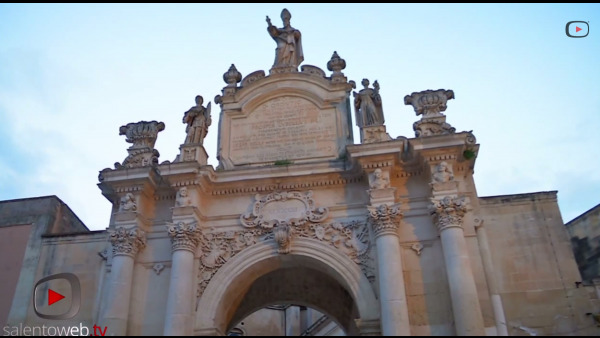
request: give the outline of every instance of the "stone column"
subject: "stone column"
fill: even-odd
[[[402,216],[397,205],[392,205],[382,204],[376,207],[368,206],[371,219],[372,229],[376,239],[379,291],[380,295],[381,321],[382,333],[386,336],[410,336],[410,325],[408,315],[408,310],[403,273],[401,254],[401,249],[397,233],[399,220]]]
[[[490,295],[495,319],[498,336],[508,336],[508,332],[504,312],[502,300],[499,291],[494,275],[494,271],[491,252],[485,228],[481,219],[475,219],[475,226],[482,260],[487,283],[490,291]]]
[[[460,336],[484,336],[485,334],[482,315],[475,282],[469,259],[467,247],[463,231],[463,217],[466,212],[466,204],[463,198],[460,198],[456,195],[436,196],[435,189],[431,207],[432,216],[440,234],[445,262],[451,297],[456,330],[456,334]]]
[[[102,326],[106,326],[108,334],[121,336],[126,335],[133,275],[134,263],[135,257],[138,252],[145,247],[146,241],[144,231],[136,227],[131,228],[120,227],[110,232],[110,240],[112,244],[113,256],[111,273],[102,321]]]
[[[172,246],[172,264],[166,311],[166,315],[164,331],[164,335],[175,336],[189,336],[193,335],[193,305],[196,298],[194,292],[194,255],[198,244],[200,240],[200,230],[197,225],[197,221],[185,222],[181,221],[176,224],[167,224],[167,232],[171,238]]]

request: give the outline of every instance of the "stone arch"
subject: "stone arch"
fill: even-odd
[[[301,238],[295,238],[292,243],[291,253],[284,255],[278,254],[273,240],[258,243],[240,252],[219,269],[207,286],[198,304],[196,313],[195,334],[206,335],[225,334],[232,322],[246,313],[252,311],[253,307],[242,304],[246,294],[257,280],[263,276],[278,277],[272,272],[284,269],[292,269],[296,267],[304,269],[311,269],[326,277],[328,284],[335,283],[347,292],[356,310],[353,314],[362,321],[371,321],[379,319],[379,304],[370,283],[359,267],[341,252],[317,240]],[[343,319],[335,318],[347,330],[353,331],[357,329],[354,323],[342,323]],[[326,313],[331,313],[327,309],[319,308]],[[240,305],[243,309],[238,313]]]

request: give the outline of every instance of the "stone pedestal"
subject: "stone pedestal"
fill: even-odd
[[[377,126],[369,126],[360,128],[361,143],[365,144],[370,143],[382,142],[392,140],[392,139],[386,131],[386,125],[379,125]]]
[[[182,144],[180,147],[179,161],[184,162],[197,162],[201,165],[206,165],[207,163],[208,155],[203,145],[199,144]]]

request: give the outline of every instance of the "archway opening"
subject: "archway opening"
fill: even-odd
[[[289,304],[267,306],[254,312],[243,319],[226,334],[229,336],[345,336],[346,334],[339,324],[331,317],[313,308],[304,306]]]
[[[228,323],[226,332],[230,335],[319,335],[332,332],[353,335],[358,333],[354,319],[358,317],[358,311],[355,303],[348,290],[332,277],[316,269],[302,266],[275,269],[258,278],[250,285]]]

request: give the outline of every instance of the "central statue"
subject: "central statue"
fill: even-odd
[[[267,29],[270,35],[275,41],[277,45],[273,68],[283,68],[292,67],[296,69],[300,63],[304,60],[302,48],[301,35],[300,31],[290,26],[291,13],[287,9],[283,9],[281,15],[284,27],[282,28],[278,28],[272,25],[269,17],[267,15],[266,20],[268,24]]]

